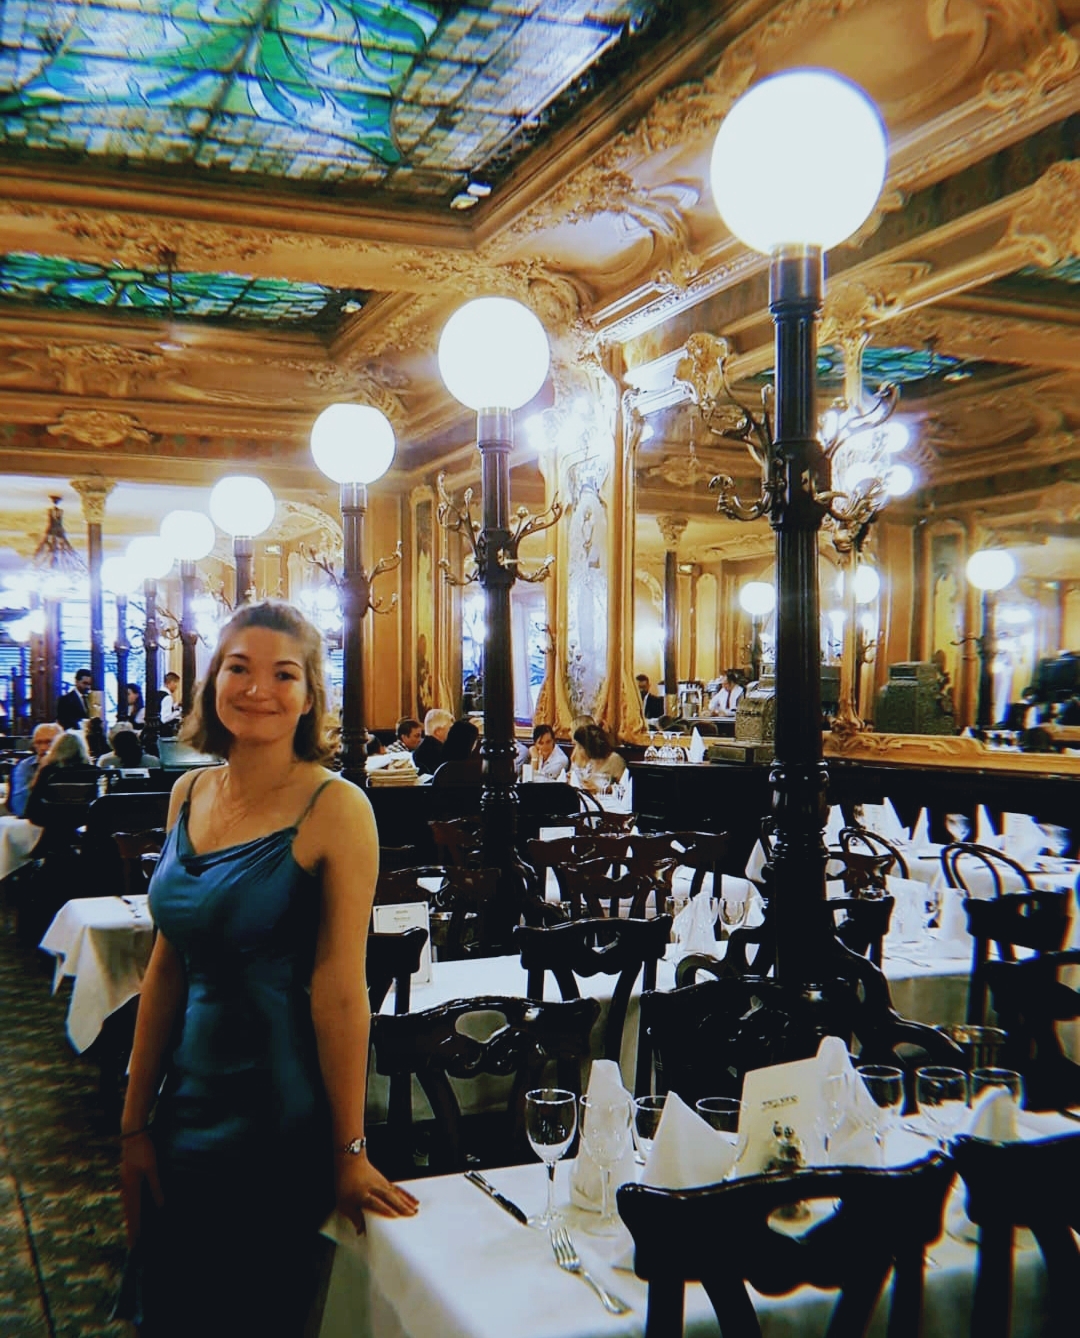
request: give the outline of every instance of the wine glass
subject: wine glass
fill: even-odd
[[[583,1228],[592,1235],[611,1236],[619,1231],[619,1223],[614,1210],[614,1201],[610,1189],[611,1172],[625,1152],[629,1142],[633,1110],[632,1101],[626,1097],[598,1097],[582,1096],[581,1101],[581,1130],[585,1148],[601,1172],[602,1193],[601,1212],[599,1220]]]
[[[904,1103],[903,1073],[900,1069],[882,1065],[861,1065],[856,1070],[880,1111],[874,1131],[875,1142],[881,1147],[885,1139],[895,1128]]]
[[[916,1096],[919,1109],[938,1136],[939,1145],[943,1151],[947,1150],[948,1139],[956,1130],[965,1115],[968,1094],[967,1075],[962,1071],[954,1068],[933,1066],[920,1068],[916,1072]]]
[[[695,1110],[716,1131],[737,1134],[744,1103],[736,1099],[727,1097],[708,1097],[699,1099],[695,1104]]]
[[[529,1218],[529,1225],[543,1230],[561,1221],[561,1215],[553,1205],[556,1162],[565,1155],[574,1137],[577,1123],[577,1098],[572,1091],[556,1088],[539,1088],[526,1093],[525,1117],[527,1138],[537,1156],[545,1163],[548,1175],[546,1208],[543,1214]]]
[[[842,1123],[850,1102],[848,1087],[849,1075],[845,1073],[837,1073],[825,1077],[821,1084],[821,1130],[825,1151],[829,1152],[831,1144]]]
[[[1018,1072],[1002,1068],[990,1067],[981,1067],[971,1070],[970,1091],[972,1105],[980,1092],[990,1089],[1005,1089],[1010,1093],[1018,1105],[1022,1103],[1022,1078]]]
[[[746,918],[749,905],[749,896],[739,898],[723,897],[719,898],[719,916],[722,924],[730,936],[731,930],[742,925]]]
[[[666,1102],[666,1094],[644,1096],[636,1099],[635,1106],[633,1135],[636,1148],[635,1159],[639,1165],[644,1165],[653,1145]]]

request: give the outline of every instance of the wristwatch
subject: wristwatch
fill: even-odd
[[[367,1137],[357,1137],[352,1140],[343,1146],[341,1150],[343,1153],[351,1155],[359,1155],[366,1150],[367,1142]]]

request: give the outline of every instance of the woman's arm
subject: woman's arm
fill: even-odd
[[[343,782],[329,786],[310,818],[320,858],[322,881],[322,910],[311,987],[311,1007],[322,1074],[331,1107],[339,1209],[362,1231],[364,1210],[392,1216],[413,1214],[418,1200],[390,1182],[369,1162],[366,1151],[354,1154],[343,1151],[347,1144],[363,1137],[370,1026],[370,1016],[364,966],[367,936],[378,870],[378,839],[370,803],[360,790]]]

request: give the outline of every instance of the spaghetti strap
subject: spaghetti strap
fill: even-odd
[[[322,782],[316,789],[311,796],[305,808],[296,821],[294,825],[294,830],[299,828],[312,810],[321,793],[331,784],[335,783],[336,777],[330,777]]]
[[[195,788],[203,772],[220,770],[219,767],[204,766],[198,769],[199,774],[195,776],[189,785],[183,802],[182,811],[187,811],[190,805],[192,796]]]

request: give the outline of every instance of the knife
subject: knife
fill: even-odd
[[[480,1173],[476,1171],[467,1171],[464,1178],[480,1189],[520,1223],[527,1226],[528,1217],[519,1206],[501,1193]]]

